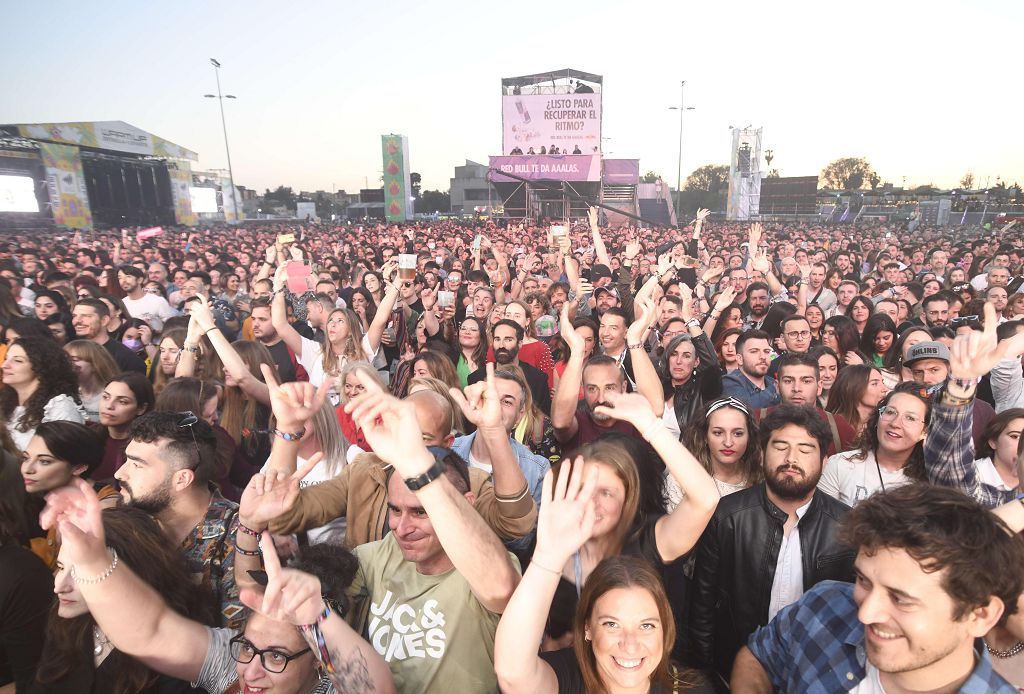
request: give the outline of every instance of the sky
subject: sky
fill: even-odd
[[[604,76],[603,136],[606,156],[640,159],[641,171],[653,170],[675,185],[679,147],[680,81],[686,81],[682,149],[683,176],[703,164],[728,164],[731,126],[763,127],[763,148],[775,151],[773,165],[784,176],[816,175],[831,159],[846,156],[866,157],[885,182],[955,187],[965,172],[973,172],[977,186],[1024,180],[1024,140],[1012,130],[1024,109],[1019,48],[1024,22],[1024,2],[1010,1],[781,2],[603,1],[579,2],[341,2],[328,0],[146,3],[105,0],[99,3],[61,1],[10,3],[3,12],[7,29],[0,51],[0,123],[122,120],[199,153],[194,169],[227,168],[217,101],[202,96],[217,91],[210,56],[220,60],[223,91],[238,96],[225,104],[235,183],[259,190],[285,185],[297,190],[356,190],[379,184],[381,133],[408,135],[411,169],[422,174],[424,188],[447,190],[454,167],[469,159],[484,163],[501,149],[501,78],[570,67]]]

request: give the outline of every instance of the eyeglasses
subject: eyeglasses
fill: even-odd
[[[901,417],[904,423],[911,426],[923,424],[923,418],[918,415],[911,413],[901,413],[892,406],[879,407],[879,416],[882,421],[893,421]]]
[[[199,418],[191,411],[187,411],[178,413],[181,418],[177,424],[177,428],[188,428],[192,437],[196,453],[196,464],[191,469],[196,469],[202,463],[202,458],[196,437],[194,431],[193,426],[199,422]],[[202,398],[201,386],[200,393],[200,403]]]
[[[803,331],[790,331],[785,333],[785,336],[794,339],[803,338],[805,339],[811,337],[811,333],[808,329]]]
[[[285,670],[289,662],[311,651],[309,647],[290,655],[276,649],[258,649],[242,635],[238,635],[230,640],[230,655],[235,661],[245,664],[249,663],[258,655],[264,669],[272,673],[280,673]]]

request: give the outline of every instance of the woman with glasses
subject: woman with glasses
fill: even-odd
[[[931,399],[919,384],[904,382],[883,398],[867,420],[859,449],[837,453],[826,461],[818,486],[820,490],[850,506],[855,505],[872,494],[914,482],[926,480],[923,444],[928,428],[931,411]]]
[[[103,347],[90,340],[73,340],[64,347],[76,376],[79,388],[79,394],[87,422],[99,423],[100,401],[104,387],[119,371],[115,361]]]
[[[80,484],[51,494],[42,518],[45,526],[57,526],[65,538],[60,561],[77,579],[69,577],[68,601],[88,616],[87,630],[96,627],[93,642],[100,647],[97,657],[114,642],[122,659],[155,670],[165,677],[193,683],[211,694],[267,691],[276,694],[332,694],[336,692],[394,692],[393,682],[385,660],[338,616],[347,610],[348,600],[344,592],[359,566],[343,548],[332,548],[328,555],[297,562],[301,569],[282,566],[268,534],[260,542],[266,569],[258,575],[266,591],[247,588],[243,593],[246,604],[254,610],[242,630],[209,627],[198,596],[176,551],[168,551],[166,538],[144,512],[131,511],[148,519],[156,547],[147,541],[122,543],[97,507],[94,492]],[[129,687],[121,690],[106,688],[95,691],[165,691]],[[127,512],[118,508],[103,515]],[[92,691],[87,687],[67,691]]]

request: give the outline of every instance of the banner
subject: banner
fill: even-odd
[[[45,142],[39,142],[41,157],[46,171],[49,199],[54,223],[59,226],[81,229],[92,229],[92,221],[85,181],[78,148]]]
[[[17,126],[19,133],[26,138],[144,155],[182,159],[199,160],[196,153],[121,121],[102,121],[97,122],[45,123],[30,124]]]
[[[197,217],[192,208],[190,189],[192,181],[190,168],[187,162],[168,162],[168,169],[174,206],[176,223],[180,225],[193,226],[198,222]]]
[[[544,147],[548,153],[552,146],[557,147],[560,154],[572,154],[577,148],[581,154],[592,154],[600,152],[601,142],[601,93],[581,93],[558,95],[515,95],[502,97],[503,138],[503,154],[508,155],[517,147],[526,155],[532,146],[535,154],[540,154],[540,148]]]
[[[532,181],[601,181],[601,159],[599,155],[549,155],[547,156],[506,156],[490,157],[490,167]],[[503,183],[517,181],[494,171],[491,182]]]
[[[382,135],[383,176],[385,203],[385,216],[388,221],[397,222],[403,222],[413,218],[409,196],[411,189],[408,161],[408,141],[404,135]]]
[[[137,232],[137,238],[139,241],[143,240],[164,234],[164,229],[161,227],[151,227],[153,228],[142,229]]]
[[[637,185],[640,179],[638,159],[604,159],[603,178],[604,183],[611,185]]]

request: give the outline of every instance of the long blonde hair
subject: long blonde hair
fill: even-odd
[[[350,444],[344,436],[340,427],[335,409],[329,401],[325,401],[316,412],[311,420],[313,433],[319,445],[319,450],[323,456],[322,461],[327,473],[328,477],[333,478],[341,472],[347,461],[346,456]]]
[[[353,310],[345,308],[337,308],[328,313],[327,322],[331,321],[334,316],[339,313],[343,314],[348,327],[348,333],[342,354],[336,353],[332,344],[329,339],[325,339],[322,350],[323,367],[326,374],[338,375],[339,371],[338,365],[339,357],[344,356],[349,362],[356,361],[370,361],[363,349],[362,342],[364,334],[360,320]]]
[[[523,415],[517,423],[517,427],[524,419],[526,420],[524,438],[519,442],[531,449],[543,440],[545,415],[537,406],[521,368],[515,364],[500,365],[495,372],[495,377],[515,382],[521,389],[524,394],[523,399],[524,406]],[[512,434],[514,438],[517,432],[513,430]]]
[[[160,366],[160,357],[158,352],[152,368],[154,389],[155,394],[159,395],[163,389],[175,376],[168,377],[164,374]],[[172,340],[179,349],[183,348],[187,332],[185,328],[172,328],[161,333],[158,342],[158,347],[166,339]]]
[[[252,455],[260,446],[260,437],[266,435],[256,432],[264,422],[259,421],[260,409],[259,403],[249,396],[239,386],[224,386],[223,403],[220,419],[220,426],[226,430],[243,450],[246,455]],[[259,341],[240,340],[233,343],[234,348],[252,375],[260,381],[264,381],[260,366],[264,363],[276,372],[276,365],[268,349]]]

